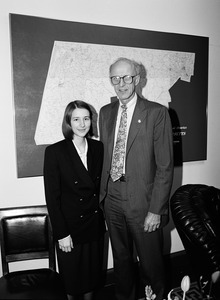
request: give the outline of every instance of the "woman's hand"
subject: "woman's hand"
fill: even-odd
[[[72,239],[70,235],[60,240],[58,240],[59,246],[60,249],[65,252],[72,252],[70,251],[74,248],[73,245]]]

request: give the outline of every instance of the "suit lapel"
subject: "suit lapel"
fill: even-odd
[[[87,162],[88,169],[88,173],[89,173],[91,178],[94,178],[96,175],[97,166],[97,162],[98,160],[97,155],[99,155],[99,153],[97,153],[96,148],[93,143],[93,148],[90,139],[87,139],[88,145]]]
[[[128,155],[128,153],[131,147],[131,146],[135,139],[141,127],[144,120],[147,116],[147,111],[146,107],[143,102],[144,100],[138,97],[136,105],[132,119],[129,131],[127,145],[127,149],[126,151]]]
[[[92,174],[93,164],[92,166],[93,161],[92,157],[94,154],[93,155],[92,150],[88,139],[87,142],[88,140],[88,148],[87,159],[87,163],[88,171],[90,174],[91,176]]]
[[[112,155],[114,143],[115,129],[117,117],[119,105],[119,101],[115,102],[114,101],[112,108],[110,112],[109,118],[109,122],[105,122],[108,124],[108,129],[107,129],[109,134],[108,135],[108,145],[109,157],[113,156]]]

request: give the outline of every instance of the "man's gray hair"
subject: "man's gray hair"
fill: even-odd
[[[114,65],[119,62],[123,61],[128,63],[132,66],[134,67],[136,74],[137,75],[139,75],[141,70],[140,64],[138,63],[134,60],[123,57],[121,57],[119,58],[111,64],[110,68],[109,69],[109,74],[111,74],[111,71]]]

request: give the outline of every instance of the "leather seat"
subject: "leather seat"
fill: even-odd
[[[184,246],[187,255],[190,261],[205,298],[209,292],[208,290],[211,288],[214,299],[220,299],[219,289],[220,281],[215,284],[212,283],[211,276],[214,272],[220,271],[220,190],[212,186],[208,186],[203,184],[187,184],[178,188],[171,198],[171,211],[174,223]]]
[[[46,206],[34,206],[30,207],[24,207],[0,209],[0,238],[3,276],[0,279],[0,299],[54,299],[66,300],[67,298],[59,273],[56,272],[55,250],[53,240],[51,226]],[[47,268],[25,270],[10,272],[9,269],[9,263],[26,260],[39,259],[45,259],[45,258],[49,260],[49,267]]]

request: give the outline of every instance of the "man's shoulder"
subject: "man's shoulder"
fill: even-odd
[[[138,99],[139,103],[147,108],[154,109],[168,109],[165,106],[157,102],[151,101],[147,99],[140,97],[138,97]]]
[[[113,101],[101,107],[100,111],[105,111],[111,109],[116,106],[118,105],[118,100],[114,101]]]

